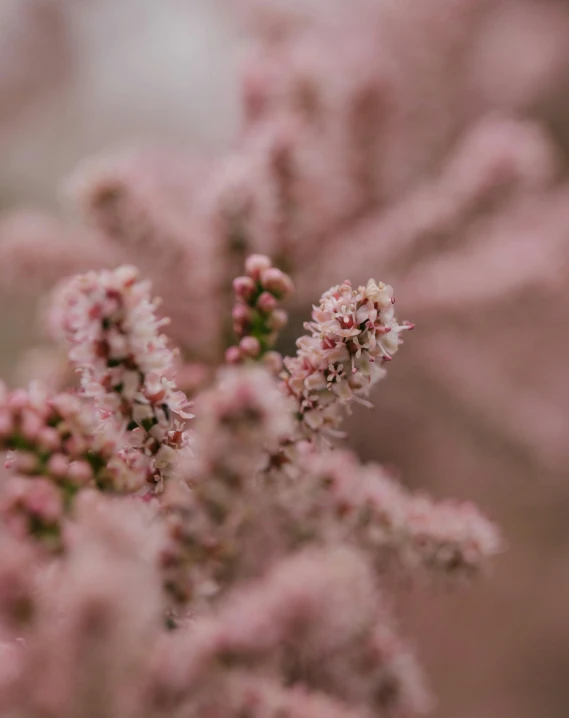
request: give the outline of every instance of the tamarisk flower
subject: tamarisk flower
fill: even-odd
[[[393,632],[390,615],[378,593],[373,574],[364,556],[346,547],[321,550],[309,549],[288,557],[274,566],[260,579],[241,585],[220,607],[215,614],[198,618],[179,642],[181,653],[173,652],[161,668],[164,683],[173,694],[204,706],[228,702],[225,690],[235,681],[245,680],[250,687],[249,695],[258,698],[260,708],[273,703],[263,689],[267,679],[284,707],[294,708],[301,689],[305,699],[296,706],[300,715],[313,715],[311,703],[322,702],[322,715],[331,715],[367,715],[366,707],[373,707],[377,715],[393,715],[426,708],[428,700],[421,673],[406,645]]]
[[[303,464],[305,471],[303,479],[281,494],[281,504],[287,507],[288,523],[296,533],[298,542],[329,540],[354,544],[372,557],[380,570],[385,570],[386,559],[393,559],[406,572],[422,568],[451,577],[472,576],[485,566],[488,560],[501,550],[501,538],[495,526],[471,503],[447,500],[438,502],[423,494],[415,494],[408,491],[376,464],[361,465],[351,452],[334,450],[305,454]]]
[[[289,296],[294,288],[291,278],[273,265],[269,257],[263,255],[255,254],[248,257],[245,263],[246,276],[237,277],[233,283],[236,301],[232,314],[234,331],[239,341],[238,346],[231,346],[226,353],[226,362],[233,364],[239,363],[248,359],[259,359],[263,357],[269,366],[280,368],[280,356],[275,352],[270,351],[275,343],[278,331],[286,325],[288,318],[286,311],[279,307],[279,302]]]
[[[201,394],[197,401],[198,413],[195,442],[196,456],[195,469],[209,484],[215,476],[232,477],[235,481],[244,480],[264,466],[266,451],[276,448],[283,439],[291,433],[293,426],[290,403],[281,393],[275,380],[264,368],[256,366],[224,368],[219,372],[216,385],[209,391]]]
[[[69,505],[72,498],[82,488],[92,486],[104,491],[123,493],[133,492],[144,484],[146,469],[138,454],[123,447],[121,434],[108,423],[98,421],[92,409],[77,396],[70,393],[51,394],[38,383],[32,383],[27,391],[20,389],[9,392],[0,385],[0,450],[10,451],[6,466],[24,477],[46,477],[61,490],[65,504]]]
[[[73,345],[69,355],[72,363],[80,371],[83,396],[92,397],[105,414],[122,417],[126,429],[132,432],[131,439],[149,459],[148,481],[159,491],[165,479],[172,471],[178,450],[188,447],[188,437],[181,420],[190,418],[187,398],[176,386],[171,377],[174,365],[174,354],[160,328],[169,322],[156,316],[157,301],[151,299],[149,282],[139,280],[138,271],[133,267],[123,266],[113,270],[104,270],[77,276],[58,291],[51,319],[54,325]]]
[[[413,327],[409,322],[398,324],[393,307],[394,302],[392,286],[370,279],[366,285],[353,289],[348,280],[324,293],[318,307],[313,307],[312,320],[304,325],[311,335],[305,335],[297,341],[297,355],[284,360],[285,370],[282,375],[285,390],[298,401],[297,415],[301,437],[310,438],[318,433],[324,436],[333,437],[341,435],[338,431],[345,410],[353,400],[370,407],[367,397],[372,386],[385,375],[383,364],[391,359],[401,342],[400,333]]]
[[[264,486],[258,473],[266,466],[269,456],[293,430],[292,412],[274,377],[260,366],[225,367],[220,373],[213,388],[198,397],[195,436],[195,456],[188,470],[187,480],[192,490],[177,481],[170,482],[161,499],[161,509],[170,540],[163,554],[163,567],[168,577],[168,590],[176,605],[182,605],[191,599],[195,601],[218,592],[220,579],[224,576],[226,584],[230,582],[228,575],[238,576],[242,560],[240,543],[244,525],[256,516],[259,505],[258,495]]]
[[[62,530],[62,524],[65,510],[61,491],[49,480],[41,477],[32,479],[16,476],[10,478],[3,487],[0,497],[0,516],[4,525],[12,536],[22,541],[32,537],[45,549],[49,552],[59,552],[63,547]]]
[[[90,712],[94,715],[113,717],[141,715],[144,711],[144,694],[148,679],[146,667],[160,627],[162,599],[158,572],[148,553],[148,539],[153,530],[145,519],[144,503],[125,500],[96,496],[97,500],[81,506],[85,492],[81,497],[65,553],[51,562],[41,579],[39,590],[31,591],[21,578],[15,588],[25,602],[22,607],[33,612],[31,619],[21,627],[18,636],[24,639],[25,645],[14,661],[16,670],[0,665],[0,710],[3,715],[56,716],[71,718]],[[20,608],[19,595],[11,597],[4,586],[0,611]],[[19,577],[2,556],[0,563],[0,578]]]
[[[17,474],[7,477],[0,493],[0,516],[10,532],[20,538],[33,537],[45,548],[56,551],[62,548],[62,521],[72,508],[77,494],[83,489],[91,487],[107,492],[122,494],[132,492],[144,486],[147,468],[140,452],[123,446],[121,433],[113,430],[112,424],[99,422],[91,407],[72,394],[51,394],[40,385],[34,382],[27,391],[21,389],[10,392],[0,386],[0,450],[9,452],[5,466]]]
[[[259,367],[241,367],[223,371],[217,385],[199,397],[195,442],[195,457],[189,469],[188,486],[171,481],[160,503],[169,539],[162,556],[168,591],[177,607],[190,603],[193,607],[219,599],[230,586],[243,579],[258,576],[288,554],[311,545],[324,546],[349,545],[369,557],[381,575],[389,568],[406,573],[422,568],[451,578],[475,575],[500,548],[500,539],[495,527],[471,505],[448,502],[437,503],[423,496],[411,494],[376,465],[362,466],[349,451],[318,450],[313,443],[298,442],[293,480],[281,480],[268,455],[293,433],[291,410],[273,377]]]

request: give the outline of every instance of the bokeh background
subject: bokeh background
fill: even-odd
[[[340,0],[294,2],[293,21],[310,27],[293,42],[273,39],[284,2],[259,0],[0,0],[0,284],[1,370],[10,382],[22,376],[22,351],[37,342],[37,296],[33,262],[14,268],[13,247],[31,240],[41,264],[65,234],[78,231],[66,191],[67,181],[87,156],[109,155],[126,147],[161,147],[192,164],[193,182],[201,185],[201,166],[243,152],[243,123],[253,125],[257,84],[278,94],[287,81],[286,64],[313,68],[334,98],[361,68],[387,86],[387,107],[371,122],[381,139],[362,138],[379,187],[372,200],[323,233],[297,280],[300,295],[294,328],[322,289],[348,274],[356,281],[371,273],[395,285],[400,315],[418,324],[375,396],[376,410],[356,412],[350,423],[350,442],[364,458],[388,464],[407,485],[441,496],[472,498],[503,528],[507,549],[488,577],[461,590],[402,591],[400,615],[406,633],[414,638],[438,699],[436,718],[565,718],[569,713],[569,383],[568,287],[569,272],[569,4],[564,0],[344,0],[340,24],[329,18]],[[324,165],[320,175],[344,193],[341,166]],[[306,204],[320,209],[317,181]],[[207,230],[193,242],[209,244]],[[89,237],[80,246],[88,261]],[[335,115],[333,100],[323,111]]]

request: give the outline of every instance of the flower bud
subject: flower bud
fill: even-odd
[[[259,311],[263,313],[268,314],[272,312],[276,309],[277,305],[277,300],[271,293],[267,292],[263,292],[259,297],[257,301],[256,306]]]
[[[232,346],[227,349],[225,353],[225,359],[226,363],[231,364],[239,364],[242,360],[242,356],[240,351],[238,347]]]
[[[48,426],[44,426],[39,433],[37,437],[38,444],[43,449],[49,451],[55,451],[61,444],[61,437],[59,433],[55,428]]]
[[[239,347],[243,355],[253,358],[255,358],[260,355],[261,350],[261,346],[259,340],[254,337],[250,336],[245,336],[240,342]]]
[[[68,478],[77,485],[82,486],[86,485],[93,477],[93,473],[89,464],[85,461],[74,461],[69,466],[67,474]]]
[[[248,257],[245,262],[245,269],[247,273],[252,279],[257,280],[259,279],[262,272],[272,267],[272,263],[269,257],[259,254],[253,254]]]
[[[294,286],[290,277],[277,268],[272,267],[263,271],[261,275],[261,284],[266,290],[277,296],[277,298],[284,298],[292,293]]]
[[[236,278],[233,282],[233,289],[236,296],[246,301],[251,297],[255,290],[255,281],[251,277],[247,276],[242,276]]]
[[[250,321],[251,317],[251,312],[250,308],[243,304],[240,303],[235,305],[232,311],[232,317],[235,322],[239,324],[246,324]]]
[[[62,454],[55,454],[50,457],[47,465],[48,471],[55,476],[62,478],[66,476],[69,468],[69,462],[66,456]]]

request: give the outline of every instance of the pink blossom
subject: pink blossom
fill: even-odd
[[[293,517],[292,521],[305,528],[310,536],[309,524],[315,514],[323,524],[319,532],[336,539],[339,531],[344,540],[352,541],[363,547],[382,565],[386,558],[394,557],[401,568],[407,572],[422,567],[448,576],[463,575],[468,576],[484,568],[488,560],[502,550],[502,540],[496,527],[486,519],[473,504],[449,501],[437,502],[425,495],[410,493],[377,465],[360,466],[352,455],[347,452],[334,451],[306,456],[305,461],[307,487],[300,486],[285,498]],[[341,520],[335,528],[331,518],[334,514]],[[317,514],[313,509],[316,505],[322,508]],[[312,534],[318,533],[313,527]]]
[[[292,283],[265,255],[252,255],[246,262],[247,275],[234,282],[237,304],[232,314],[240,344],[227,354],[241,365],[220,369],[210,388],[197,390],[193,456],[187,455],[187,399],[172,379],[178,362],[162,329],[148,285],[131,266],[77,276],[58,290],[52,324],[71,343],[70,356],[81,377],[81,392],[52,394],[39,384],[11,392],[0,386],[0,444],[13,452],[9,462],[19,474],[6,482],[0,505],[7,532],[38,547],[37,592],[33,600],[33,622],[21,627],[26,641],[15,671],[0,671],[0,705],[8,713],[41,714],[75,718],[87,704],[111,715],[161,715],[226,714],[228,710],[295,711],[310,718],[318,713],[358,718],[374,715],[407,715],[429,704],[421,672],[407,643],[399,636],[382,593],[390,577],[427,567],[447,576],[474,574],[500,549],[495,528],[469,504],[439,503],[407,492],[377,467],[360,465],[349,453],[329,451],[317,436],[334,437],[352,400],[364,403],[410,325],[396,322],[391,287],[373,280],[355,290],[347,281],[323,294],[292,359],[272,350],[275,334],[286,318],[279,304],[292,289]],[[0,612],[0,635],[14,635]],[[152,490],[140,484],[150,478]]]
[[[55,485],[46,478],[35,478],[29,479],[15,476],[10,478],[3,488],[0,498],[0,514],[6,527],[17,539],[24,540],[31,536],[48,549],[58,551],[61,547],[61,524],[64,512],[64,507],[61,493]]]
[[[298,401],[299,427],[302,435],[308,437],[317,433],[330,436],[336,436],[342,419],[342,409],[353,400],[365,403],[371,387],[384,376],[383,362],[390,360],[401,342],[399,334],[413,326],[408,323],[398,324],[394,314],[392,287],[370,279],[366,285],[354,290],[349,281],[334,287],[322,295],[319,306],[313,308],[312,321],[304,325],[312,334],[297,340],[297,356],[284,359],[285,371],[282,375],[286,391]]]
[[[233,364],[252,359],[261,359],[274,346],[277,338],[277,332],[285,326],[288,320],[288,315],[279,305],[279,301],[287,298],[295,290],[290,276],[273,266],[269,256],[254,254],[248,257],[245,262],[246,276],[237,277],[233,283],[236,300],[232,313],[234,331],[239,341],[238,346],[229,347],[226,351],[225,358],[228,363]]]
[[[68,502],[79,489],[89,485],[97,485],[100,489],[120,492],[136,490],[143,484],[146,476],[146,467],[137,462],[122,444],[124,436],[109,423],[102,423],[88,406],[78,397],[70,393],[53,394],[37,383],[32,383],[27,391],[19,390],[8,392],[3,388],[4,395],[0,403],[0,447],[11,452],[7,463],[13,471],[30,476],[46,476],[58,486]]]
[[[80,372],[83,395],[94,399],[102,409],[123,417],[126,429],[140,429],[141,436],[137,443],[150,460],[150,478],[158,489],[174,462],[176,449],[184,449],[188,444],[181,420],[190,418],[187,399],[171,378],[175,364],[173,351],[169,348],[167,338],[160,331],[167,321],[156,316],[157,302],[150,301],[150,284],[139,280],[137,269],[124,266],[112,271],[105,271],[78,276],[59,290],[54,304],[53,322],[72,345],[70,359]]]

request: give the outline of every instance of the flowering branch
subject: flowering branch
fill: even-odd
[[[132,453],[124,451],[120,434],[111,431],[108,424],[98,422],[90,409],[75,395],[66,393],[51,395],[39,385],[33,383],[28,391],[20,390],[9,392],[2,386],[0,402],[0,450],[13,452],[7,465],[21,475],[48,478],[59,486],[69,500],[81,488],[92,485],[101,490],[122,493],[135,491],[144,483],[145,469]]]
[[[391,359],[401,342],[400,333],[414,327],[409,322],[399,324],[395,317],[393,291],[389,285],[370,279],[366,285],[354,290],[348,280],[322,294],[319,306],[313,308],[312,320],[304,325],[312,333],[297,340],[297,356],[284,359],[283,381],[287,391],[297,402],[298,429],[301,436],[311,438],[317,434],[329,437],[341,436],[338,431],[345,411],[353,401],[369,406],[367,399],[371,387],[385,375],[383,364]]]
[[[62,520],[73,508],[75,496],[83,489],[93,487],[101,491],[121,494],[134,492],[145,484],[147,467],[138,451],[128,449],[120,432],[114,431],[110,422],[100,423],[89,408],[75,395],[62,393],[51,395],[38,384],[32,384],[28,391],[20,390],[9,392],[0,386],[0,450],[11,452],[5,466],[16,474],[6,481],[0,500],[0,517],[20,539],[33,535],[45,547],[57,550],[61,548]]]
[[[188,437],[180,420],[191,418],[186,397],[168,377],[172,372],[174,356],[160,330],[168,321],[156,317],[157,302],[151,301],[149,284],[139,280],[137,270],[131,267],[121,267],[113,271],[104,271],[78,276],[59,290],[51,319],[73,346],[70,352],[70,359],[80,373],[83,396],[92,398],[104,412],[122,418],[125,428],[132,433],[133,441],[149,459],[148,480],[156,490],[161,490],[164,479],[171,471],[178,450],[187,447]]]
[[[472,507],[411,494],[375,466],[363,466],[347,451],[332,451],[319,439],[334,438],[352,401],[364,403],[410,325],[396,322],[391,287],[371,281],[355,290],[348,281],[325,292],[306,326],[310,333],[298,340],[296,356],[277,362],[273,344],[286,315],[277,303],[292,290],[291,280],[262,255],[252,255],[234,286],[239,300],[233,316],[240,345],[227,352],[231,365],[218,372],[211,388],[197,391],[194,454],[187,456],[187,400],[173,381],[175,355],[163,334],[149,287],[131,267],[94,272],[72,279],[58,290],[51,323],[71,344],[70,357],[81,378],[81,393],[50,394],[36,385],[0,396],[0,449],[12,451],[9,462],[15,473],[0,489],[0,574],[13,582],[13,592],[0,588],[0,637],[25,638],[25,649],[10,652],[17,670],[7,674],[0,659],[0,712],[74,716],[90,701],[110,715],[226,715],[233,712],[277,716],[288,710],[305,718],[409,715],[428,707],[428,696],[413,654],[397,633],[379,587],[386,574],[426,568],[450,577],[474,574],[499,550],[499,533]],[[1,549],[15,538],[23,544],[21,569],[2,557]],[[154,501],[126,500],[148,488]]]
[[[373,558],[380,570],[385,571],[388,558],[409,573],[421,567],[450,577],[471,576],[485,566],[487,560],[501,551],[501,538],[495,526],[484,517],[473,504],[453,501],[435,502],[426,495],[409,493],[377,465],[361,466],[349,451],[328,451],[321,453],[313,453],[304,457],[305,478],[284,495],[290,518],[290,526],[297,526],[297,541],[302,544],[323,535],[332,535],[357,545]]]
[[[238,277],[233,282],[236,301],[232,314],[234,331],[239,341],[239,345],[230,347],[225,356],[227,362],[233,364],[239,363],[247,359],[259,359],[263,357],[272,363],[278,358],[274,352],[269,353],[276,341],[278,331],[286,325],[288,318],[286,311],[279,307],[279,302],[289,296],[294,288],[291,278],[273,265],[268,257],[261,255],[250,255],[245,264],[246,275]]]

